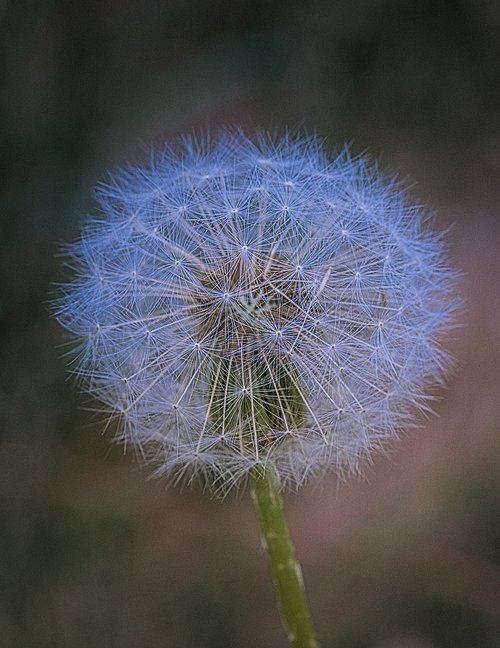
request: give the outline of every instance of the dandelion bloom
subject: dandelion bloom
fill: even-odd
[[[112,175],[110,181],[97,187],[101,214],[85,224],[80,240],[68,248],[67,259],[75,278],[62,287],[55,306],[57,319],[75,336],[73,371],[85,387],[118,421],[118,440],[137,449],[146,460],[154,462],[158,474],[177,479],[204,476],[214,490],[237,484],[254,467],[272,461],[283,484],[300,485],[309,475],[332,469],[341,472],[356,470],[360,461],[395,438],[400,430],[412,422],[416,410],[429,408],[428,388],[441,383],[447,357],[438,344],[438,335],[447,328],[456,305],[450,293],[455,279],[445,262],[441,237],[428,230],[425,210],[409,205],[404,191],[363,159],[352,159],[346,151],[329,160],[317,138],[257,135],[254,140],[239,131],[204,140],[187,137],[157,153],[146,168],[130,168]]]

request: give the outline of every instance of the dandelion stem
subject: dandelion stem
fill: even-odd
[[[263,543],[266,549],[279,601],[283,624],[288,635],[289,645],[293,648],[317,648],[318,645],[312,623],[300,565],[296,557],[294,548],[290,535],[276,473],[272,467],[264,469],[255,469],[252,474],[252,494],[259,520]]]

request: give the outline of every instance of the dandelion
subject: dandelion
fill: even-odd
[[[442,383],[447,357],[438,342],[457,306],[450,293],[455,277],[444,261],[442,237],[428,230],[426,211],[408,203],[405,191],[362,158],[353,159],[346,151],[329,160],[317,138],[257,135],[253,140],[238,131],[204,141],[188,137],[154,155],[147,168],[131,168],[115,174],[97,189],[101,215],[87,222],[79,241],[68,248],[67,261],[76,278],[61,289],[55,308],[58,321],[75,336],[72,372],[118,421],[118,440],[155,465],[155,473],[175,481],[201,479],[213,492],[222,493],[252,476],[257,501],[280,505],[278,490],[330,470],[343,474],[358,471],[361,462],[396,439],[400,430],[413,423],[416,410],[429,411],[429,389]],[[300,639],[300,629],[288,625],[296,646],[315,646],[313,638]],[[263,525],[267,514],[260,510]]]

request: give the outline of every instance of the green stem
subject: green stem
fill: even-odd
[[[272,573],[279,600],[283,623],[287,632],[289,643],[292,648],[318,648],[308,606],[300,564],[296,558],[293,544],[289,532],[277,478],[273,468],[255,469],[252,474],[252,494],[259,519],[263,542],[268,555]]]

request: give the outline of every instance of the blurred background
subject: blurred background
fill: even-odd
[[[230,124],[266,128],[287,125],[317,132],[333,148],[349,141],[353,153],[367,152],[411,183],[414,196],[436,212],[436,228],[452,227],[449,236],[451,262],[465,273],[459,289],[467,302],[459,327],[447,343],[458,365],[432,416],[420,430],[410,432],[389,457],[377,457],[363,478],[340,484],[334,478],[287,497],[290,522],[303,565],[322,648],[467,648],[500,646],[500,93],[500,2],[490,0],[5,0],[0,3],[0,262],[1,362],[0,407],[0,646],[7,648],[278,647],[285,645],[250,499],[246,494],[215,502],[195,490],[179,492],[147,479],[149,473],[113,446],[84,407],[86,399],[73,390],[60,355],[65,336],[49,315],[46,303],[51,284],[61,279],[58,244],[76,237],[82,217],[94,209],[91,189],[109,168],[143,160],[149,148],[178,133]]]

